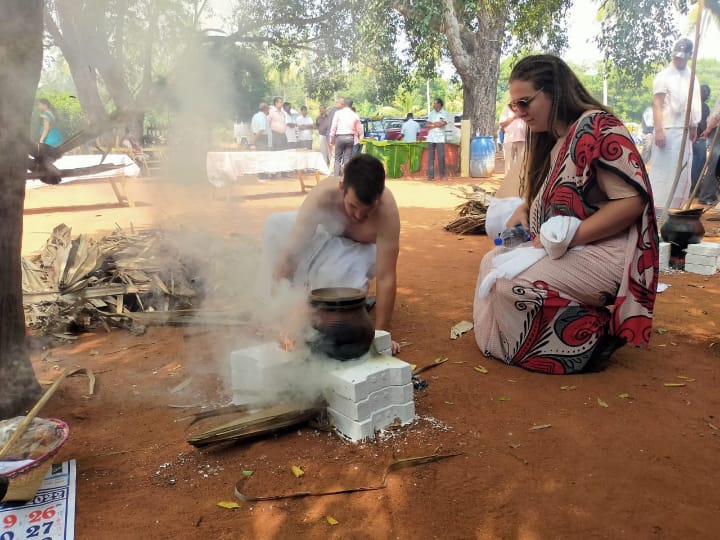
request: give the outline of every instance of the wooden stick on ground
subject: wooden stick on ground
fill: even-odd
[[[57,389],[65,377],[65,371],[62,371],[59,376],[25,417],[2,449],[0,449],[0,461],[7,454],[15,443],[20,439],[32,422],[35,417]]]

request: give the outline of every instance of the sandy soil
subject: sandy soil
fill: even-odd
[[[99,330],[44,351],[35,338],[34,364],[41,381],[53,380],[60,368],[91,367],[98,379],[95,395],[88,397],[86,378],[68,378],[42,413],[69,421],[73,435],[57,459],[78,460],[77,538],[289,539],[298,538],[379,539],[589,539],[708,539],[720,537],[720,502],[718,456],[720,449],[720,336],[720,276],[706,277],[683,273],[663,274],[660,280],[672,286],[658,297],[655,335],[649,350],[621,349],[604,373],[567,377],[533,374],[481,356],[470,333],[452,342],[448,333],[453,324],[472,317],[471,304],[479,261],[491,244],[485,236],[459,237],[441,229],[455,216],[452,186],[465,183],[459,179],[441,183],[401,180],[388,182],[401,205],[402,247],[399,263],[399,291],[393,327],[393,339],[407,342],[399,357],[421,366],[447,356],[448,362],[421,375],[430,385],[416,395],[417,422],[369,443],[350,444],[328,433],[305,427],[261,440],[199,451],[185,441],[200,428],[181,419],[196,410],[174,406],[225,403],[222,378],[227,376],[227,354],[233,347],[233,329],[200,327],[151,328],[138,338],[123,330]],[[54,226],[63,221],[78,233],[103,234],[117,226],[159,226],[209,230],[222,237],[257,236],[268,212],[295,208],[303,201],[295,179],[266,183],[247,183],[218,198],[208,185],[186,185],[160,180],[134,180],[129,187],[139,204],[134,208],[116,207],[109,185],[101,183],[44,188],[28,192],[24,237],[26,254],[41,246]],[[254,471],[241,485],[247,494],[264,495],[376,484],[392,459],[431,454],[438,449],[460,456],[390,474],[387,489],[363,493],[246,504],[231,510],[218,507],[218,501],[232,501],[243,470]],[[296,480],[289,468],[302,465],[306,475]],[[191,384],[180,392],[170,392],[191,375]],[[720,222],[706,222],[707,230],[717,229]],[[481,365],[489,371],[484,375],[472,368]],[[552,424],[544,430],[530,429],[539,424]],[[330,526],[327,515],[340,522]]]

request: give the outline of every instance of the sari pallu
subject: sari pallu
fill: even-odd
[[[574,373],[601,368],[611,352],[625,343],[646,347],[650,337],[657,279],[657,230],[648,178],[639,154],[623,125],[612,115],[602,112],[593,112],[585,115],[569,128],[568,135],[546,182],[533,203],[530,213],[531,234],[538,235],[541,224],[556,215],[575,216],[583,221],[598,210],[599,187],[596,174],[599,166],[613,172],[646,201],[644,212],[629,229],[617,235],[571,251],[557,260],[543,259],[512,280],[499,279],[488,298],[475,298],[474,312],[476,340],[484,354],[527,369],[551,373]],[[483,258],[478,284],[491,269],[494,252]]]

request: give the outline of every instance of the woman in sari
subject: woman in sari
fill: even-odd
[[[522,192],[525,200],[506,223],[507,227],[522,225],[531,233],[532,244],[550,254],[539,251],[539,260],[513,277],[498,277],[490,291],[481,292],[480,283],[497,267],[493,263],[497,250],[483,257],[474,305],[476,342],[484,354],[533,371],[558,374],[603,370],[613,351],[625,344],[647,346],[651,333],[658,269],[658,237],[650,185],[642,159],[623,123],[590,95],[562,59],[551,55],[533,55],[518,61],[511,74],[509,84],[512,110],[528,124],[526,152],[521,173]],[[544,233],[550,219],[563,226],[561,241]]]

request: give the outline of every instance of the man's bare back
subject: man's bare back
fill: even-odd
[[[396,201],[389,189],[385,188],[376,207],[367,216],[364,220],[359,221],[352,215],[355,209],[345,207],[351,203],[346,200],[345,194],[340,187],[343,178],[332,176],[321,181],[312,191],[302,206],[308,205],[308,210],[314,209],[314,213],[320,218],[318,223],[331,233],[349,238],[360,243],[377,243],[378,232],[395,220],[399,221],[399,215]]]

